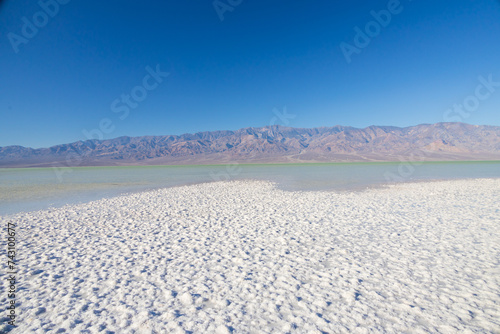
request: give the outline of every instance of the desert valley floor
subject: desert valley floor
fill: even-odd
[[[0,331],[15,333],[399,333],[500,333],[500,179],[476,179],[402,184],[356,192],[285,191],[277,189],[273,183],[261,181],[214,182],[131,194],[53,209],[0,216],[2,227],[9,222],[17,224],[19,279],[17,328],[4,325]],[[3,282],[0,303],[7,305],[7,282]]]

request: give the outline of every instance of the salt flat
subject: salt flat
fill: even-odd
[[[279,190],[271,183],[260,181],[239,181],[210,183],[151,191],[60,208],[0,217],[2,227],[10,221],[18,224],[19,301],[18,326],[10,333],[232,333],[402,333],[500,333],[500,178],[403,184],[358,192],[288,192]],[[5,279],[0,296],[1,305],[8,305]],[[0,331],[10,330],[3,324]]]

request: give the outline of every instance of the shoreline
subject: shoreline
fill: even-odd
[[[50,207],[60,207],[70,203],[81,203],[124,194],[196,183],[230,180],[253,179],[277,182],[280,188],[285,190],[334,191],[357,191],[386,184],[422,180],[436,180],[474,178],[480,177],[485,178],[500,177],[500,162],[469,162],[455,163],[442,162],[438,163],[411,164],[406,162],[392,163],[381,163],[274,165],[235,165],[167,167],[158,166],[152,167],[91,167],[62,170],[57,173],[51,169],[24,169],[0,170],[0,215],[44,209]]]
[[[19,211],[3,214],[0,211],[0,217],[6,217],[18,214],[27,213],[31,213],[40,211],[53,210],[75,205],[81,205],[106,199],[111,199],[117,197],[128,196],[136,194],[146,193],[164,189],[168,189],[180,187],[186,187],[219,182],[236,182],[240,181],[247,182],[270,182],[278,190],[289,192],[319,192],[343,194],[364,192],[369,190],[390,188],[394,186],[417,183],[430,183],[452,181],[480,180],[491,179],[491,180],[500,179],[500,177],[475,177],[473,178],[464,178],[442,179],[438,178],[434,179],[409,179],[404,181],[394,182],[383,182],[364,185],[352,186],[348,188],[330,189],[315,190],[315,189],[306,190],[288,189],[282,186],[276,181],[251,178],[242,178],[226,181],[194,181],[190,183],[174,185],[165,187],[161,186],[154,187],[122,192],[109,195],[103,195],[98,198],[79,201],[71,201],[67,203],[62,203],[52,206],[52,205],[37,209],[25,211]]]
[[[91,165],[85,166],[81,165],[77,166],[48,166],[44,167],[40,166],[27,166],[23,167],[9,166],[0,166],[0,170],[46,169],[46,170],[57,169],[78,169],[101,168],[135,168],[148,167],[152,168],[185,167],[222,167],[233,164],[241,166],[296,166],[327,165],[351,165],[396,164],[402,163],[398,160],[394,160],[354,161],[338,161],[324,162],[320,161],[300,162],[260,162],[252,163],[246,162],[228,161],[224,163],[214,164],[176,164],[154,165],[137,165],[132,164],[128,165]],[[453,163],[500,163],[500,160],[483,160],[428,160],[424,161],[414,160],[404,160],[405,163],[414,164],[430,164]]]
[[[500,179],[484,179],[402,183],[383,188],[350,193],[290,191],[278,190],[273,183],[262,181],[231,181],[182,186],[126,195],[60,208],[0,217],[2,224],[11,221],[18,225],[20,307],[18,327],[12,333],[40,330],[69,331],[93,330],[157,332],[206,332],[221,333],[258,331],[269,332],[399,332],[410,330],[433,332],[482,331],[499,332],[499,294],[500,216],[495,206],[500,196]],[[5,304],[5,290],[0,301]]]

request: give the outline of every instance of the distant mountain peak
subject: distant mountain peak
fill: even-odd
[[[308,128],[295,128],[279,125],[243,128],[235,131],[224,130],[199,132],[192,134],[132,137],[124,136],[112,139],[98,140],[88,140],[37,149],[15,146],[0,147],[0,167],[82,166],[99,165],[137,165],[227,163],[236,162],[324,162],[347,161],[397,161],[401,159],[410,160],[416,156],[431,160],[500,160],[500,127],[471,125],[463,123],[434,123],[401,128],[392,126],[369,126],[363,129],[338,125],[330,127]]]

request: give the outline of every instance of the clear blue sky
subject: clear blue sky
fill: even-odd
[[[0,7],[0,146],[15,145],[42,147],[86,139],[82,130],[105,129],[104,137],[176,134],[278,124],[296,127],[393,125],[402,126],[457,120],[473,124],[500,125],[500,87],[493,87],[490,93],[483,87],[478,89],[482,100],[474,99],[481,76],[500,83],[500,2],[496,0],[401,0],[399,7],[392,1],[219,0],[219,14],[211,1],[125,1],[63,0],[55,14],[54,0],[41,0],[47,4],[44,13],[38,1],[6,0]],[[355,46],[356,26],[366,33],[366,24],[372,29],[370,41],[363,41],[347,62],[340,44]],[[375,20],[371,13],[391,8],[391,21],[383,26],[368,23]],[[147,66],[155,70],[158,63],[161,72],[170,72],[158,85],[148,74]],[[452,106],[468,102],[471,113],[444,112]],[[274,115],[273,108],[282,111],[285,106],[288,114],[296,115],[284,121]],[[139,101],[129,100],[130,109],[121,98],[134,92]],[[36,33],[28,28],[36,23],[40,26]],[[130,114],[123,118],[126,107]]]

